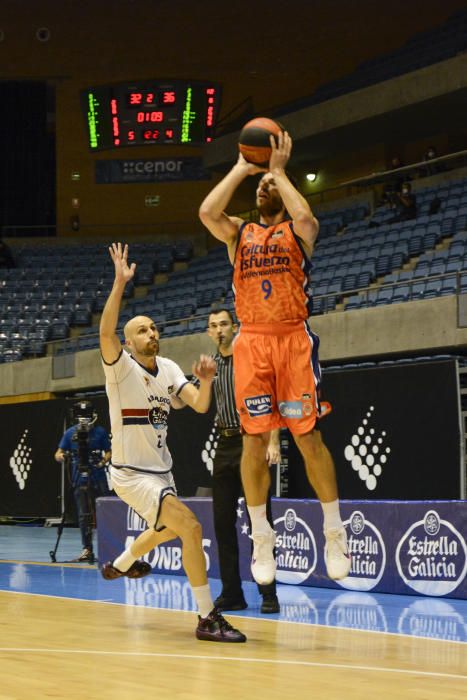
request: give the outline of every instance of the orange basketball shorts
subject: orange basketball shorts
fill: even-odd
[[[291,323],[242,325],[234,341],[233,351],[236,405],[242,427],[246,433],[257,434],[281,427],[286,427],[294,434],[305,434],[314,428],[318,412],[318,393],[321,376],[318,356],[319,338],[309,328],[305,320]]]

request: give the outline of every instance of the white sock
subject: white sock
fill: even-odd
[[[202,618],[207,617],[212,610],[213,610],[214,606],[210,590],[209,584],[197,587],[192,587],[194,597],[197,603],[199,613]]]
[[[249,515],[250,516],[252,533],[267,533],[271,531],[271,527],[267,519],[266,503],[258,506],[247,506]]]
[[[136,558],[131,552],[131,545],[124,552],[114,559],[113,566],[122,572],[126,572],[136,560]]]
[[[343,525],[340,514],[339,505],[339,499],[334,501],[325,503],[321,502],[324,518],[324,531],[335,529],[339,529],[343,527]]]

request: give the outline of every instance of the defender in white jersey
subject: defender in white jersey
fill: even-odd
[[[114,243],[109,250],[115,269],[115,280],[101,318],[100,329],[100,343],[110,410],[113,455],[111,471],[112,484],[117,494],[147,522],[148,528],[117,559],[102,566],[102,576],[108,580],[123,576],[139,578],[152,572],[150,566],[139,558],[162,542],[178,537],[182,540],[182,561],[199,609],[196,637],[201,640],[225,642],[245,642],[247,637],[228,623],[214,606],[207,579],[206,564],[202,544],[201,526],[192,512],[176,497],[176,489],[171,470],[172,458],[166,444],[167,420],[171,405],[176,405],[178,399],[198,412],[206,412],[209,408],[211,388],[216,369],[214,359],[202,355],[191,370],[199,378],[199,390],[189,382],[179,367],[169,359],[158,357],[159,334],[154,321],[142,315],[129,320],[124,329],[125,343],[131,354],[123,350],[116,332],[121,301],[126,283],[133,277],[136,265],[128,265],[128,246]]]

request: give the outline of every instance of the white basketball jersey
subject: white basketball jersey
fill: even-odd
[[[112,440],[112,464],[116,467],[126,467],[147,472],[168,472],[172,466],[172,457],[166,444],[167,430],[167,421],[170,410],[170,395],[175,396],[188,381],[179,366],[167,358],[157,357],[156,369],[151,371],[142,366],[124,350],[114,364],[103,363],[106,380],[106,392],[109,400]]]

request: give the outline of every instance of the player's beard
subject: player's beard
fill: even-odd
[[[159,341],[155,338],[154,343],[150,342],[147,343],[141,351],[140,350],[141,355],[149,357],[151,356],[155,356],[158,354],[159,350]]]
[[[261,201],[257,206],[259,214],[264,217],[272,217],[280,213],[283,209],[283,204],[281,199],[268,197],[268,198]]]

